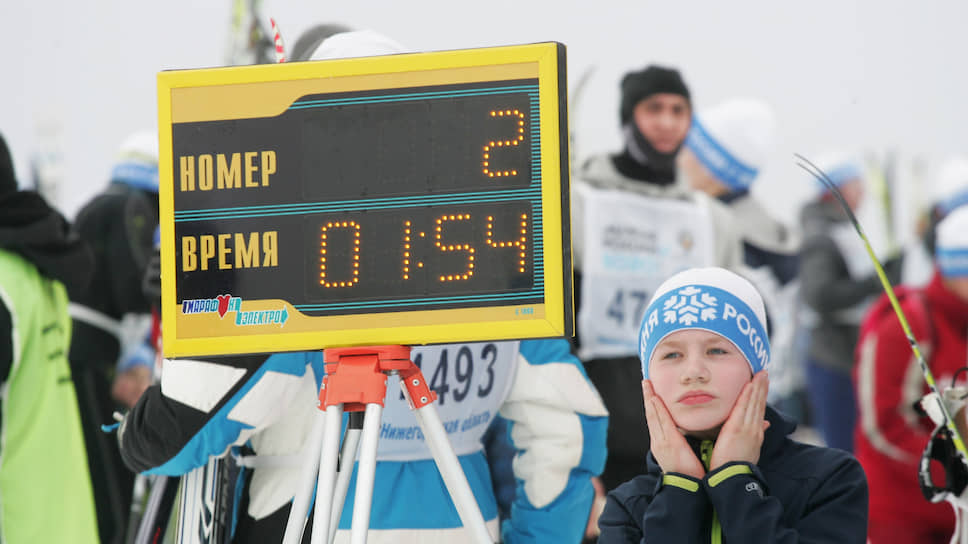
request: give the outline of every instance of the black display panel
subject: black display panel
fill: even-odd
[[[246,299],[283,299],[308,316],[538,303],[544,301],[542,219],[537,78],[302,96],[277,117],[172,124],[177,290],[182,300],[205,299],[215,293],[243,293]]]

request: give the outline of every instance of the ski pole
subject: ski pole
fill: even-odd
[[[576,162],[578,159],[578,147],[576,144],[576,131],[578,106],[583,95],[583,92],[592,75],[596,69],[596,65],[591,65],[582,72],[570,94],[568,109],[569,117],[568,127],[570,152],[569,157],[570,170],[573,176],[576,172]]]
[[[876,272],[883,287],[899,320],[906,337],[917,360],[929,389],[941,399],[934,377],[925,360],[891,284],[873,250],[871,245],[858,220],[835,185],[821,169],[804,157],[798,154],[793,154],[800,162],[796,164],[819,180],[833,195],[846,212],[856,231],[864,243],[867,252],[875,267]],[[968,467],[968,451],[956,426],[952,417],[943,401],[939,401],[939,406],[945,420],[945,426],[950,435],[955,446],[960,460]]]

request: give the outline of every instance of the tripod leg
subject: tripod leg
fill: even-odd
[[[365,544],[369,525],[375,476],[376,457],[383,407],[380,403],[367,403],[366,407],[361,442],[353,511],[351,539],[352,544]]]
[[[478,504],[468,483],[437,412],[434,404],[428,404],[413,410],[450,495],[454,501],[460,519],[477,544],[492,544],[493,540],[488,531]]]
[[[329,525],[333,503],[339,446],[342,427],[343,404],[327,406],[325,414],[325,426],[323,430],[323,439],[319,459],[319,469],[316,493],[316,501],[314,511],[314,520],[311,544],[325,544],[329,531]]]
[[[317,414],[306,445],[303,452],[303,465],[300,475],[299,484],[288,519],[283,544],[297,544],[301,541],[306,521],[314,484],[317,478],[319,458],[318,452],[321,450],[325,423],[325,419],[321,414]]]
[[[341,445],[339,468],[336,486],[334,507],[332,513],[330,530],[328,543],[335,542],[335,536],[343,509],[348,488],[359,447],[360,437],[362,430],[364,418],[364,412],[350,412],[346,431]]]

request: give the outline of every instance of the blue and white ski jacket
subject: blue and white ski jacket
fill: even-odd
[[[607,411],[564,338],[515,342],[491,342],[414,347],[411,360],[418,364],[438,398],[436,407],[493,537],[507,542],[578,542],[582,538],[594,495],[589,478],[600,473],[604,465]],[[126,418],[119,436],[123,457],[131,469],[149,474],[181,475],[206,464],[211,457],[225,455],[234,446],[246,446],[255,452],[255,464],[247,490],[247,514],[255,523],[276,524],[281,538],[289,506],[297,489],[303,448],[315,417],[323,417],[316,404],[323,371],[321,351],[256,356],[225,357],[208,361],[166,360],[160,385],[149,388]],[[465,541],[462,525],[414,416],[400,392],[397,377],[390,377],[380,435],[368,542],[420,543]],[[497,413],[509,421],[509,439],[518,451],[513,463],[517,489],[510,519],[500,528],[488,461],[483,452],[482,437]],[[336,540],[348,539],[353,506],[349,492]],[[263,525],[258,534],[272,534],[274,530]],[[236,542],[245,542],[245,534],[236,534]],[[260,465],[259,458],[275,460]]]

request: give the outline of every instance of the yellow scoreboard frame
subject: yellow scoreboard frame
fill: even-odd
[[[572,269],[569,212],[565,48],[556,42],[525,45],[267,65],[159,72],[158,76],[160,208],[164,356],[173,357],[273,352],[390,344],[408,345],[567,336],[573,335]],[[305,147],[289,127],[273,134],[274,124],[298,104],[318,104],[337,97],[350,104],[417,90],[425,97],[443,89],[453,96],[485,95],[475,89],[503,89],[519,81],[531,81],[530,107],[537,120],[529,125],[531,197],[532,215],[519,213],[521,238],[506,242],[525,273],[525,254],[534,255],[527,273],[532,280],[529,298],[512,289],[504,294],[404,299],[412,301],[380,307],[378,296],[357,300],[347,295],[340,304],[306,304],[270,294],[272,286],[287,287],[304,271],[292,263],[311,260],[301,241],[311,231],[291,226],[304,236],[289,235],[273,226],[275,221],[288,221],[309,209],[326,209],[336,197],[308,199],[285,188],[305,181],[285,178],[286,164],[306,158]],[[323,236],[321,256],[312,256],[315,273],[322,267],[320,286],[337,287],[325,280],[326,228],[355,232],[358,254],[361,226],[345,219],[313,226]],[[511,171],[487,165],[488,151],[518,141],[487,142],[477,174],[512,176]],[[223,144],[250,125],[263,127],[263,144]],[[464,194],[470,203],[488,191],[471,190],[406,197],[433,203]],[[359,217],[377,217],[376,204],[396,198],[368,199],[362,196],[351,202]],[[495,220],[489,215],[480,264],[509,252],[483,252],[499,245],[491,231]],[[439,252],[470,246],[441,246],[441,221],[456,225],[461,216],[435,216]],[[424,264],[410,261],[411,230],[407,221],[403,270]],[[512,113],[521,117],[519,140],[524,144],[525,116],[516,109]],[[199,139],[194,135],[218,126],[217,136]],[[358,278],[352,277],[346,288],[330,290],[345,294]],[[409,206],[415,214],[431,206]],[[259,221],[259,231],[244,221]],[[321,316],[310,310],[327,309]],[[505,113],[491,108],[490,115]],[[212,178],[218,171],[218,188]]]

